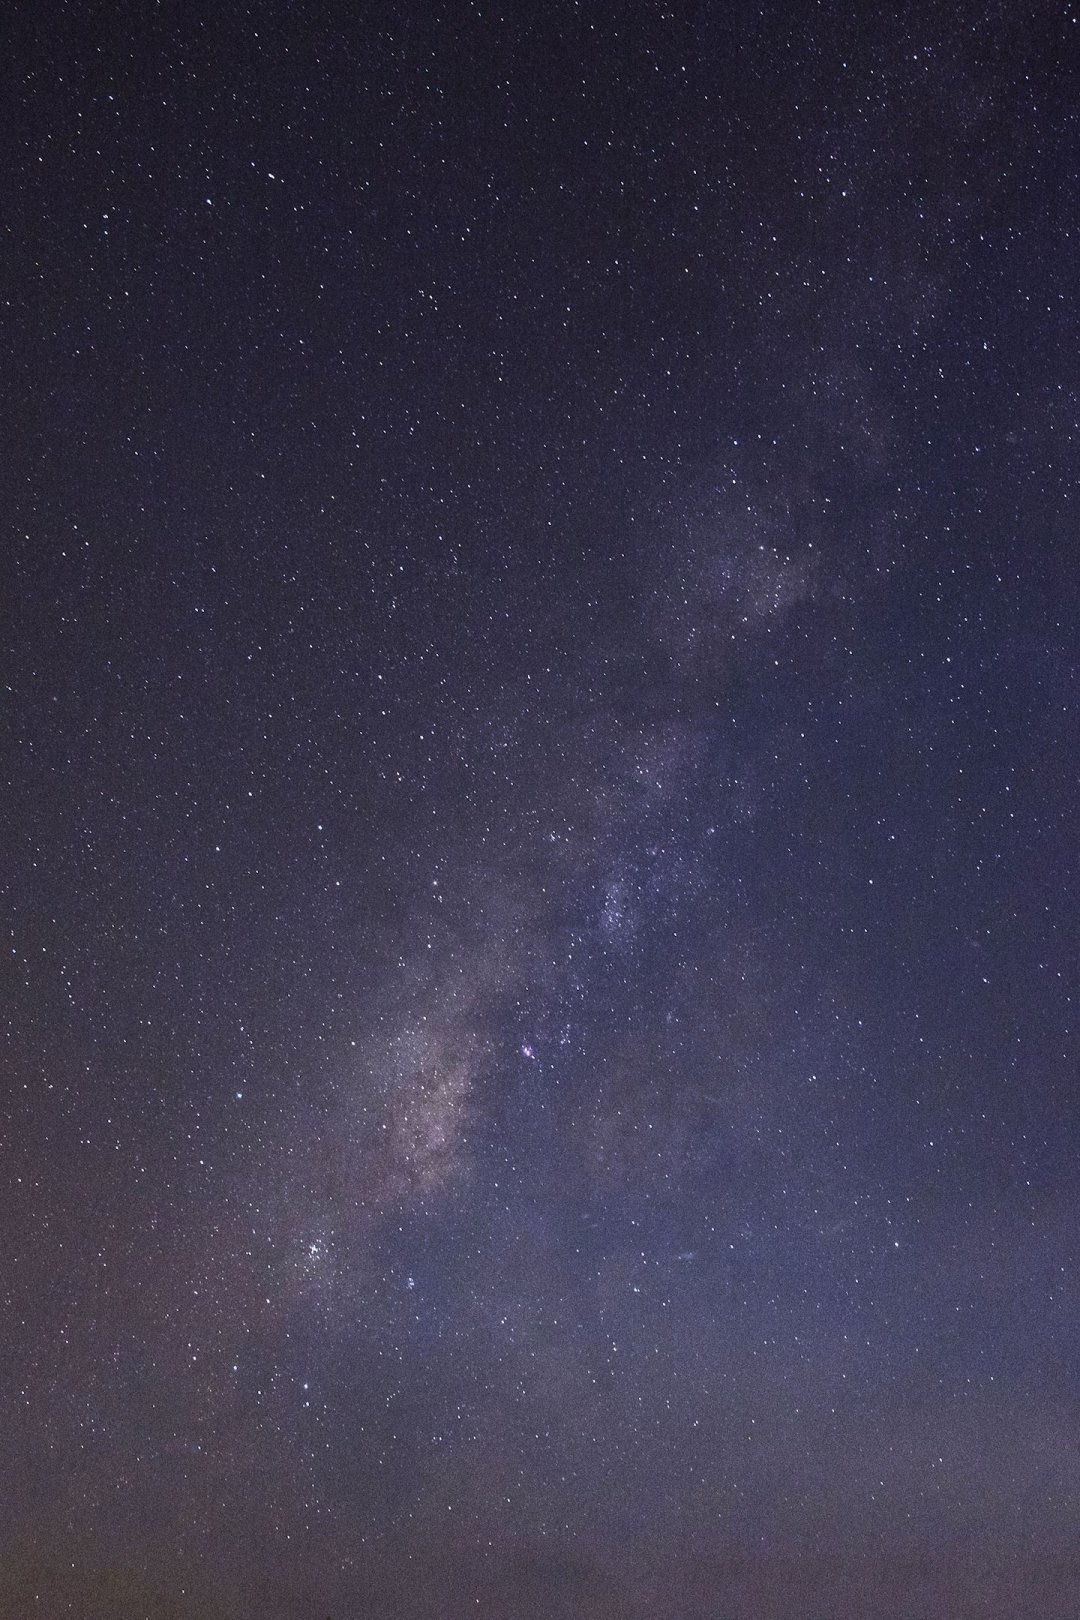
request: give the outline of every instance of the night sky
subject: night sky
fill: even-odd
[[[0,99],[3,971],[0,1105],[0,1616],[110,1620],[1073,1620],[1080,1607],[1080,1098],[1077,1022],[1080,814],[1080,10],[1070,4],[612,3],[184,3],[27,5],[6,23]]]

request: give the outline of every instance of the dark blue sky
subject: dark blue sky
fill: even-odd
[[[2,987],[0,1616],[303,1620],[670,1616],[688,1620],[1073,1617],[1078,1601],[1078,776],[1077,30],[1068,6],[577,5],[26,6],[6,27],[3,110],[3,903],[10,942]]]

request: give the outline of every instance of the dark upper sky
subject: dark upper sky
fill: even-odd
[[[218,4],[25,5],[3,47],[3,829],[3,1079],[0,1121],[0,1617],[95,1620],[865,1620],[1065,1620],[1080,1604],[1078,916],[1078,137],[1080,13],[1071,5],[613,4]]]

